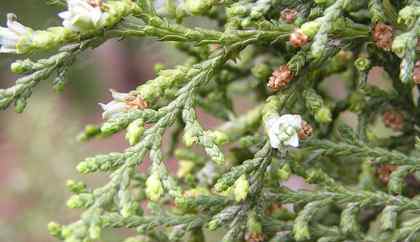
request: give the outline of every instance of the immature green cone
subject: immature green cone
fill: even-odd
[[[94,197],[92,194],[88,193],[81,193],[83,194],[78,194],[71,196],[69,200],[67,202],[67,206],[70,208],[85,208],[90,206],[94,201]]]
[[[55,222],[50,222],[48,225],[48,233],[53,236],[59,238],[61,237],[61,233],[62,227],[61,225]]]
[[[200,15],[208,13],[214,5],[218,3],[218,0],[185,0],[185,10],[193,15]]]
[[[269,65],[265,64],[256,64],[251,70],[252,74],[257,78],[260,80],[266,80],[269,78],[273,71],[270,67]]]
[[[68,180],[66,183],[66,185],[70,191],[76,194],[78,194],[83,193],[87,191],[87,186],[83,182],[71,180]]]
[[[28,60],[18,60],[14,62],[13,62],[10,67],[11,71],[16,74],[23,74],[27,72],[32,71],[33,67],[34,67],[34,63],[32,61]]]
[[[145,130],[144,125],[144,120],[142,119],[138,119],[133,122],[127,127],[127,132],[125,137],[127,141],[128,141],[130,145],[134,145],[138,143]]]
[[[392,50],[398,57],[403,58],[406,53],[406,51],[409,47],[409,43],[413,37],[413,34],[409,32],[398,35],[393,41],[392,44]]]
[[[186,176],[191,173],[195,165],[195,163],[191,161],[185,160],[180,160],[178,164],[179,167],[177,172],[177,176],[181,178]]]
[[[235,199],[238,203],[239,202],[246,199],[247,195],[248,195],[249,189],[250,186],[247,178],[246,175],[241,175],[235,183],[234,186],[234,193]]]
[[[92,224],[89,228],[89,235],[91,239],[96,240],[100,238],[101,236],[102,230],[100,226],[96,224]]]
[[[321,96],[313,89],[306,89],[303,93],[306,108],[314,115],[316,121],[320,123],[328,123],[332,121],[332,115],[330,109],[325,105],[323,100]]]
[[[219,145],[222,145],[228,142],[229,140],[229,136],[226,134],[222,132],[217,130],[212,130],[214,131],[208,131],[204,134],[212,138],[213,138],[214,142]]]
[[[188,147],[190,147],[198,142],[198,138],[195,130],[194,130],[188,129],[190,130],[186,130],[183,137],[184,144]]]
[[[162,195],[163,195],[164,191],[160,178],[157,174],[151,174],[146,181],[146,191],[145,191],[148,198],[152,201],[158,201]]]
[[[280,179],[278,180],[285,181],[289,179],[289,178],[292,174],[292,172],[290,166],[287,164],[286,164],[280,169],[278,169],[276,173],[278,178]]]
[[[320,27],[320,23],[318,21],[314,20],[314,21],[307,22],[303,24],[300,28],[301,31],[310,39],[311,39],[315,36],[318,31]]]
[[[369,59],[365,57],[360,57],[356,59],[354,65],[355,63],[355,67],[360,71],[365,71],[369,70],[370,66],[371,68],[371,63]]]
[[[400,10],[398,16],[398,22],[399,24],[403,24],[409,27],[411,27],[416,21],[418,17],[419,15],[420,17],[420,6],[416,6],[410,5],[412,6],[407,6]]]

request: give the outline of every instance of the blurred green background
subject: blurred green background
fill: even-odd
[[[131,90],[146,80],[153,78],[153,64],[161,63],[171,66],[174,55],[179,56],[160,43],[150,40],[125,40],[123,41],[110,41],[96,50],[89,50],[72,66],[67,78],[68,83],[63,93],[57,93],[51,89],[51,80],[43,81],[35,90],[27,108],[23,114],[16,114],[12,108],[0,114],[1,129],[0,136],[0,241],[9,242],[44,242],[57,240],[48,235],[46,226],[50,220],[66,223],[76,220],[80,211],[67,209],[65,203],[70,194],[65,187],[66,179],[83,179],[93,186],[101,184],[106,176],[82,177],[75,172],[75,165],[85,157],[97,153],[123,150],[126,145],[122,137],[118,135],[105,140],[99,140],[84,144],[77,142],[76,137],[86,124],[101,122],[101,111],[97,103],[110,100],[109,88],[121,91]],[[41,29],[61,23],[56,14],[64,9],[49,5],[44,0],[25,0],[9,1],[1,0],[0,5],[0,22],[3,27],[6,21],[6,14],[10,12],[17,14],[20,22],[35,29]],[[0,89],[12,86],[17,77],[10,73],[9,66],[16,58],[27,58],[26,56],[0,55]],[[118,234],[114,236],[106,236],[104,241],[119,241]],[[28,56],[35,59],[43,56]]]

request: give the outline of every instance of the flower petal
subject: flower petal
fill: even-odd
[[[112,89],[110,89],[110,91],[112,95],[113,99],[117,100],[118,101],[125,101],[129,96],[129,94],[127,93],[118,92]]]
[[[297,134],[293,135],[289,138],[289,140],[285,142],[285,145],[288,145],[294,147],[299,147],[299,138]]]

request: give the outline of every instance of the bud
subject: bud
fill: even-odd
[[[407,47],[407,43],[411,38],[411,33],[404,33],[397,36],[392,43],[392,50],[398,57],[403,58],[405,54]]]
[[[258,79],[263,80],[265,80],[269,78],[272,72],[272,70],[269,65],[265,64],[256,64],[251,70],[252,74]]]
[[[138,119],[132,122],[131,122],[127,128],[127,132],[125,137],[128,141],[130,145],[134,145],[138,143],[145,130],[144,125],[144,120],[142,119]]]
[[[34,63],[29,60],[18,60],[12,63],[10,68],[13,73],[18,74],[22,74],[26,73],[30,71],[32,71]]]
[[[106,136],[114,134],[119,131],[121,130],[121,126],[116,122],[108,122],[110,121],[106,122],[100,127],[100,132],[104,135]]]
[[[404,118],[402,113],[398,111],[385,111],[383,115],[383,119],[385,126],[391,128],[395,131],[398,131],[402,129],[404,124]]]
[[[162,185],[160,178],[157,174],[153,173],[155,174],[150,175],[146,181],[146,191],[145,191],[148,198],[152,201],[158,201],[159,199],[162,195],[164,191]]]
[[[207,226],[210,231],[213,231],[220,227],[221,224],[220,223],[218,219],[214,219],[210,221]]]
[[[296,28],[290,35],[289,39],[289,43],[294,47],[297,48],[299,48],[303,46],[309,42],[309,37],[300,29]]]
[[[183,160],[182,160],[178,162],[179,166],[177,173],[177,176],[180,178],[184,177],[189,174],[190,174],[193,169],[195,165],[195,163],[191,161]]]
[[[217,4],[217,0],[185,0],[185,8],[187,11],[193,15],[199,15],[208,13],[215,4]]]
[[[356,68],[360,71],[365,71],[369,70],[369,69],[371,66],[370,60],[368,58],[364,57],[359,57],[355,60],[355,64],[354,62]]]
[[[100,226],[96,224],[92,224],[89,228],[89,235],[91,239],[96,240],[100,238],[102,229],[101,228]]]
[[[248,13],[248,8],[245,6],[241,4],[234,4],[228,8],[227,9],[226,11],[228,16],[246,16]]]
[[[313,132],[313,130],[310,124],[309,125],[306,121],[302,120],[301,128],[298,132],[299,139],[303,140],[311,136]]]
[[[130,217],[136,214],[138,210],[139,206],[138,205],[135,201],[129,201],[131,202],[126,202],[123,206],[120,212],[123,217],[126,218]]]
[[[287,8],[283,10],[282,9],[281,15],[281,19],[286,22],[290,24],[291,23],[293,23],[297,16],[298,12],[294,9],[291,9]]]
[[[161,71],[165,69],[165,65],[161,63],[158,63],[154,65],[154,71],[156,74],[157,76],[160,72]]]
[[[99,165],[96,159],[94,158],[89,158],[79,163],[76,168],[80,174],[86,174],[97,170],[98,168],[99,170]],[[101,166],[104,166],[104,164],[101,164]]]
[[[247,178],[246,175],[243,175],[239,177],[234,184],[234,193],[235,199],[238,203],[239,202],[246,199],[247,196],[249,191],[249,183]]]
[[[67,239],[68,238],[72,235],[72,229],[67,226],[62,226],[61,233],[63,237]]]
[[[54,222],[50,222],[48,225],[48,233],[53,236],[56,237],[61,237],[62,227],[60,224]]]
[[[320,123],[330,123],[332,120],[332,116],[331,111],[328,107],[324,106],[322,106],[315,114],[315,120]]]
[[[185,132],[183,137],[184,143],[187,147],[191,147],[194,144],[198,142],[198,138],[195,131],[190,129],[187,129]]]
[[[90,206],[94,201],[94,198],[92,194],[88,193],[81,193],[83,194],[79,194],[71,196],[69,200],[67,202],[67,206],[70,208],[86,208]]]
[[[388,51],[391,49],[393,40],[393,28],[390,26],[383,23],[378,23],[373,27],[372,34],[373,40],[374,40],[377,46],[378,47]]]
[[[311,39],[315,36],[318,31],[320,27],[320,23],[318,21],[314,20],[314,21],[307,22],[300,26],[300,30],[310,39]]]
[[[221,145],[226,144],[229,140],[229,136],[226,134],[220,131],[216,130],[212,131],[208,131],[204,134],[210,136],[216,144]]]
[[[293,78],[294,77],[292,72],[287,64],[283,65],[282,65],[272,73],[272,75],[269,80],[267,86],[272,89],[276,91],[286,87]]]
[[[87,162],[81,162],[77,165],[76,169],[79,173],[84,174],[89,173],[90,171],[89,167]]]
[[[26,97],[22,97],[18,98],[15,102],[15,111],[18,113],[22,113],[26,107],[27,106],[27,102]]]
[[[284,164],[282,168],[277,170],[277,176],[279,179],[279,180],[283,181],[288,180],[290,176],[292,173],[290,166],[288,164]]]
[[[83,193],[87,191],[87,187],[86,186],[83,182],[79,181],[79,182],[72,180],[68,180],[66,183],[66,185],[71,192],[78,194]]]
[[[398,16],[397,22],[400,24],[403,24],[407,26],[407,27],[411,27],[415,22],[420,14],[420,8],[416,6],[411,5],[405,7],[399,11]]]
[[[365,103],[365,96],[362,94],[358,92],[354,92],[350,97],[349,100],[350,105],[349,109],[353,112],[359,112],[364,109]]]
[[[311,236],[310,233],[308,225],[303,225],[305,226],[294,226],[294,238],[298,241],[302,241],[310,239]]]

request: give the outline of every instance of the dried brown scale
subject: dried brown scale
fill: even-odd
[[[131,108],[144,109],[149,107],[148,102],[143,99],[142,98],[138,96],[134,96],[134,97],[127,98],[127,100],[125,102],[129,108]]]
[[[420,62],[418,59],[418,62],[417,60],[413,71],[413,75],[412,77],[414,81],[416,84],[420,85]]]
[[[313,130],[310,124],[309,125],[306,121],[302,121],[302,126],[298,133],[299,138],[302,140],[303,140],[311,136],[313,132]]]
[[[372,32],[372,36],[374,41],[376,44],[376,46],[380,48],[388,51],[391,49],[393,40],[393,28],[390,26],[383,23],[377,23],[373,28]]]
[[[88,2],[91,6],[96,7],[102,7],[103,3],[102,0],[88,0]]]
[[[288,23],[293,23],[297,16],[298,12],[294,9],[291,9],[287,8],[283,10],[282,9],[281,15],[281,19]]]
[[[398,131],[402,129],[404,124],[404,119],[403,114],[397,111],[385,111],[383,115],[383,119],[385,126],[391,128],[396,131]]]
[[[309,37],[300,29],[296,28],[290,35],[289,38],[289,42],[293,47],[298,48],[302,47],[303,46],[309,42]]]
[[[289,65],[282,65],[272,73],[272,75],[269,79],[268,84],[267,84],[269,88],[276,91],[286,87],[293,78],[294,77],[292,72],[288,66]]]
[[[265,241],[264,235],[260,233],[247,233],[245,236],[245,241],[248,242],[261,242]]]
[[[381,165],[377,166],[376,171],[376,175],[381,182],[386,185],[389,182],[390,176],[394,170],[395,171],[397,168],[398,167],[394,165],[390,165],[386,164],[387,165]]]

